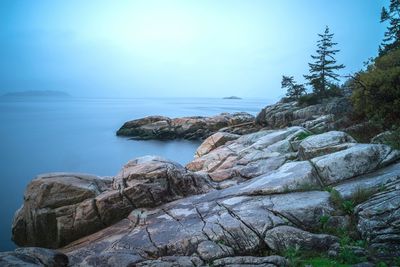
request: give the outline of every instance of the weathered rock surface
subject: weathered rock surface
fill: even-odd
[[[79,217],[75,214],[79,214],[75,209],[83,203],[92,203],[91,201],[111,186],[110,181],[94,176],[79,174],[55,173],[51,174],[41,175],[34,179],[27,187],[24,197],[24,205],[17,211],[14,219],[12,232],[14,242],[19,245],[24,246],[38,246],[54,248],[67,243],[79,237],[93,232],[100,229],[96,226],[88,227],[89,229],[74,227],[75,221],[70,217]],[[67,230],[67,235],[63,234]],[[80,221],[77,219],[76,224]],[[96,217],[95,213],[92,217]]]
[[[335,131],[310,136],[302,141],[300,137],[311,133],[305,129],[297,126],[278,130],[266,130],[225,140],[224,134],[215,134],[219,138],[206,140],[199,156],[185,167],[158,157],[145,157],[132,160],[111,180],[105,180],[95,177],[88,178],[82,182],[74,176],[60,182],[60,177],[47,176],[48,182],[35,179],[28,187],[24,204],[14,220],[14,238],[24,246],[39,243],[49,247],[63,246],[60,251],[67,255],[72,266],[206,266],[210,264],[217,266],[285,266],[288,262],[280,256],[260,256],[279,254],[292,247],[298,247],[302,250],[328,252],[339,246],[337,237],[321,232],[321,217],[328,218],[326,225],[335,228],[348,227],[354,220],[362,237],[370,242],[369,246],[378,258],[393,258],[400,249],[400,197],[400,153],[388,146],[376,144],[359,144],[347,134]],[[347,200],[361,189],[373,192],[355,210],[354,219],[338,210],[331,198],[331,194],[323,189],[331,185]],[[39,225],[48,225],[49,231],[45,232]],[[69,182],[74,195],[69,198]],[[382,248],[393,248],[385,254]]]
[[[211,193],[180,200],[161,206],[157,209],[136,211],[131,214],[128,218],[93,235],[77,241],[61,250],[68,254],[72,263],[90,266],[123,258],[121,255],[130,255],[129,265],[156,257],[195,255],[202,255],[209,259],[229,256],[232,252],[236,255],[253,255],[261,251],[270,249],[264,240],[269,240],[269,230],[281,225],[294,225],[301,228],[312,228],[318,221],[322,214],[329,214],[334,211],[329,202],[329,194],[325,192],[313,191],[280,195],[219,197]],[[206,250],[202,244],[207,240],[207,246],[218,247],[220,249]],[[118,232],[118,237],[114,236],[109,234]]]
[[[370,247],[374,252],[375,256],[385,259],[390,260],[400,257],[400,175],[397,171],[397,179],[392,182],[386,184],[384,189],[372,196],[370,199],[356,207],[356,213],[359,219],[357,226],[363,238],[369,242]]]
[[[111,181],[92,176],[75,174],[52,174],[41,176],[32,181],[26,190],[24,204],[16,214],[13,225],[13,239],[18,245],[27,246],[39,246],[51,248],[57,248],[79,238],[95,232],[124,218],[133,210],[139,207],[152,207],[190,195],[206,192],[211,188],[207,181],[207,176],[188,172],[179,164],[157,157],[147,156],[128,162],[117,176]]]
[[[239,138],[241,136],[239,135],[223,132],[218,132],[205,139],[205,140],[199,147],[196,151],[195,156],[196,158],[204,155],[208,153],[218,147],[222,145],[223,145],[229,141],[235,140]]]
[[[387,143],[391,141],[391,139],[394,139],[394,135],[393,131],[386,131],[381,133],[380,133],[372,138],[371,141],[371,143],[379,144],[383,144]]]
[[[288,249],[298,247],[304,250],[313,251],[326,251],[334,244],[339,242],[339,238],[330,235],[324,234],[313,234],[309,232],[290,226],[279,226],[267,231],[265,241],[268,246],[275,251],[283,253]]]
[[[270,267],[284,267],[289,266],[289,265],[288,261],[284,258],[283,257],[274,255],[275,256],[262,257],[242,256],[236,257],[232,257],[219,259],[213,262],[214,267],[215,266],[233,267],[235,266],[239,267],[243,266],[243,267],[247,266]]]
[[[316,168],[324,184],[329,185],[367,173],[385,166],[399,159],[400,155],[399,151],[393,150],[388,146],[384,145],[370,144],[357,144],[347,149],[337,152],[312,159],[311,161]]]
[[[206,154],[197,158],[186,166],[190,171],[208,173],[213,181],[219,182],[232,179],[240,181],[262,175],[277,169],[290,159],[296,156],[295,151],[291,145],[291,141],[296,140],[296,137],[307,132],[306,130],[300,127],[294,127],[275,131],[263,131],[243,136],[234,141],[220,146]]]
[[[261,111],[256,118],[256,123],[266,127],[274,129],[278,128],[282,128],[290,126],[302,126],[309,130],[318,133],[335,129],[335,121],[337,117],[343,114],[350,113],[352,110],[352,106],[349,99],[345,97],[329,99],[319,104],[303,107],[298,106],[296,101],[287,103],[279,102],[273,105],[268,106],[261,110]]]
[[[303,140],[299,145],[299,157],[305,160],[324,155],[328,154],[348,148],[357,142],[351,137],[347,134],[343,132],[335,131],[331,131],[326,133],[317,135],[310,136]]]
[[[204,139],[216,132],[222,129],[226,132],[232,132],[241,134],[259,130],[259,126],[255,125],[255,117],[245,112],[231,114],[225,113],[211,117],[203,117],[197,116],[195,117],[171,118],[159,116],[152,116],[126,122],[117,132],[117,135],[133,137],[137,139],[173,139],[180,138],[193,140],[194,139]]]
[[[30,267],[39,266],[45,266],[64,267],[68,266],[68,258],[65,254],[55,251],[47,249],[34,247],[28,247],[26,248],[19,248],[14,251],[10,252],[0,252],[0,266],[7,267],[21,267],[32,266]]]

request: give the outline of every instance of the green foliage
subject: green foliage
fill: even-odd
[[[318,104],[320,101],[320,97],[313,93],[309,93],[311,94],[306,94],[298,98],[298,104],[303,107]]]
[[[388,52],[384,55],[377,58],[367,68],[367,69],[356,74],[352,79],[351,87],[353,91],[352,96],[352,100],[355,109],[358,114],[365,117],[386,129],[390,129],[394,125],[400,125],[400,48]]]
[[[320,103],[322,99],[332,97],[339,97],[343,96],[343,91],[340,87],[336,85],[332,85],[332,88],[326,89],[324,94],[311,93],[300,96],[297,101],[300,106],[304,107],[312,105],[319,104]]]
[[[353,201],[351,200],[344,200],[342,204],[341,205],[342,210],[347,214],[352,215],[354,212],[354,206],[355,206]]]
[[[313,133],[309,132],[303,132],[299,133],[296,137],[297,142],[298,141],[303,140],[308,137],[313,135]]]
[[[364,261],[365,259],[354,254],[354,252],[347,246],[341,246],[340,249],[338,257],[338,261],[342,263],[353,264],[355,264]]]
[[[389,10],[384,7],[382,8],[381,17],[381,22],[390,22],[385,33],[384,39],[380,49],[380,53],[381,55],[400,47],[400,0],[390,0]]]
[[[345,67],[342,64],[338,65],[336,61],[335,56],[340,50],[332,48],[338,43],[333,42],[333,34],[330,33],[328,25],[326,27],[324,34],[317,34],[320,38],[317,43],[317,55],[313,55],[311,56],[314,61],[313,63],[309,63],[309,70],[310,74],[304,76],[309,82],[313,89],[313,93],[321,97],[327,97],[326,91],[330,88],[332,88],[333,82],[339,81],[339,75],[335,72]]]
[[[304,94],[305,94],[306,90],[303,84],[298,84],[295,81],[293,76],[287,76],[283,75],[282,77],[281,86],[283,88],[287,88],[287,94],[286,92],[287,99],[297,100],[298,98]]]
[[[329,192],[330,194],[330,200],[333,205],[338,208],[340,208],[342,205],[344,200],[343,199],[339,192],[335,189],[331,188]]]
[[[290,247],[284,252],[283,256],[289,261],[289,265],[292,266],[299,266],[301,258],[301,254],[299,248],[297,247]]]
[[[323,231],[326,230],[328,221],[329,221],[330,217],[329,215],[322,215],[319,219],[319,220],[321,227],[321,228]]]
[[[309,251],[302,251],[297,248],[290,247],[286,250],[283,255],[289,262],[289,266],[293,267],[314,266],[312,267],[327,266],[342,266],[340,267],[350,266],[350,264],[358,263],[365,259],[357,257],[348,250],[343,250],[343,252],[337,259],[329,258],[325,253],[320,253]]]
[[[384,143],[392,147],[392,148],[400,150],[400,127],[394,127],[393,131],[391,131],[391,133],[387,138],[387,139]]]
[[[388,265],[387,264],[383,262],[380,262],[376,264],[376,267],[388,267]]]

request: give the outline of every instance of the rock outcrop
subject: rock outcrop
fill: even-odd
[[[29,185],[25,193],[23,206],[17,211],[13,225],[13,239],[16,244],[23,246],[39,246],[49,248],[57,248],[67,244],[81,237],[88,235],[106,227],[124,218],[133,210],[140,207],[153,207],[190,195],[207,192],[211,187],[208,182],[208,177],[204,175],[191,173],[187,171],[179,164],[157,157],[147,156],[128,162],[117,176],[112,179],[104,179],[89,175],[61,173],[42,175],[34,179]]]
[[[337,255],[343,248],[334,232],[324,232],[325,227],[344,228],[354,226],[359,235],[368,242],[368,248],[348,247],[360,254],[370,253],[368,260],[383,259],[389,261],[399,256],[400,232],[400,200],[399,196],[400,180],[400,152],[385,145],[375,144],[359,144],[349,135],[337,131],[314,135],[304,128],[297,126],[278,130],[266,130],[241,136],[225,136],[218,133],[212,138],[206,140],[196,158],[184,168],[178,164],[156,157],[139,158],[128,163],[116,177],[106,180],[95,177],[88,178],[83,182],[74,176],[64,181],[53,175],[33,180],[26,192],[24,205],[15,218],[13,232],[20,245],[38,244],[49,247],[61,247],[59,251],[67,255],[71,266],[208,266],[287,266],[289,261],[280,256],[290,248]],[[95,231],[82,233],[82,218],[94,213],[102,225]],[[354,209],[344,210],[338,199],[348,200],[350,204],[356,197],[358,202]],[[62,194],[69,196],[68,190],[74,192],[66,203],[62,201]],[[96,224],[97,220],[86,217],[91,226]],[[39,225],[49,225],[49,231],[45,232]],[[91,209],[88,203],[95,203],[96,210]],[[335,191],[340,197],[332,198]]]
[[[319,133],[331,130],[337,129],[336,123],[344,118],[339,118],[344,114],[351,113],[353,108],[349,99],[345,97],[337,98],[324,100],[322,103],[305,107],[299,106],[296,101],[286,103],[280,102],[266,107],[256,116],[256,123],[272,129],[283,128],[290,126],[301,126],[315,133]]]
[[[261,128],[256,125],[254,116],[244,112],[231,114],[225,113],[211,117],[199,117],[201,116],[191,117],[175,118],[173,119],[161,116],[152,116],[126,122],[117,132],[117,135],[132,137],[136,139],[159,139],[163,140],[168,139],[175,139],[179,138],[192,140],[197,139],[204,139],[216,132],[220,130],[222,131],[240,134],[244,134],[256,131]]]
[[[240,137],[233,142],[230,142],[220,146],[189,163],[186,167],[193,172],[198,172],[207,173],[213,181],[218,182],[226,181],[230,183],[237,181],[241,181],[265,174],[275,170],[282,166],[286,161],[296,158],[296,152],[294,147],[298,141],[297,138],[303,134],[309,134],[309,132],[303,128],[299,127],[292,127],[292,128],[274,131],[268,130],[258,132]]]

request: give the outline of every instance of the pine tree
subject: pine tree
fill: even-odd
[[[389,26],[388,26],[384,36],[383,42],[380,48],[380,53],[381,55],[400,47],[400,0],[391,0],[388,11],[385,7],[382,8],[381,17],[381,22],[389,21]]]
[[[287,88],[287,91],[286,96],[291,99],[297,99],[306,92],[305,88],[302,84],[298,84],[294,81],[294,77],[292,76],[287,76],[283,75],[282,77],[281,86],[283,88]]]
[[[337,65],[337,61],[333,56],[341,50],[333,49],[333,47],[338,44],[332,41],[334,34],[329,32],[329,28],[327,25],[324,34],[317,34],[321,39],[317,43],[317,55],[310,56],[316,61],[313,63],[309,63],[310,73],[309,75],[303,75],[309,82],[309,83],[313,88],[313,92],[317,95],[321,97],[327,97],[327,91],[335,81],[339,81],[339,74],[336,73],[336,71],[345,67],[343,64]]]

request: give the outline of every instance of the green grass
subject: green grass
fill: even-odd
[[[351,195],[351,199],[354,203],[355,206],[366,201],[374,194],[381,189],[377,190],[366,188],[362,188],[358,187],[355,192]],[[384,185],[381,185],[381,187],[383,186],[384,188]]]
[[[296,138],[296,140],[301,141],[299,140],[303,140],[308,137],[313,135],[313,133],[307,132],[302,132],[298,134]]]

